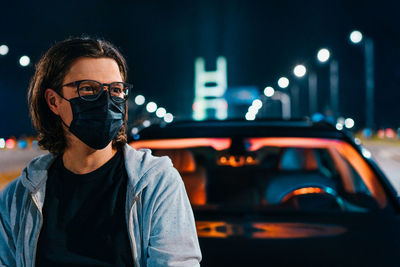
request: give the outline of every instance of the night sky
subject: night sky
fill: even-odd
[[[2,3],[0,21],[0,44],[6,44],[10,49],[9,54],[0,57],[0,137],[21,136],[35,133],[30,124],[26,96],[29,80],[34,71],[34,65],[51,45],[68,37],[84,34],[106,38],[119,47],[127,59],[129,67],[129,82],[134,85],[132,96],[140,94],[166,108],[179,119],[190,118],[194,93],[194,59],[200,56],[205,57],[208,68],[214,68],[217,55],[226,56],[228,64],[228,87],[257,86],[261,92],[268,84],[277,88],[276,80],[281,76],[286,76],[300,87],[301,103],[300,116],[307,115],[308,99],[306,79],[296,81],[291,71],[296,64],[301,63],[318,74],[318,110],[323,112],[329,104],[328,67],[316,63],[316,52],[323,47],[330,49],[334,58],[339,62],[340,95],[339,110],[341,115],[354,118],[359,128],[365,124],[365,81],[363,48],[349,43],[348,36],[353,29],[358,29],[373,40],[375,44],[375,127],[400,127],[400,26],[398,1],[252,1],[248,0],[154,1],[115,1],[27,1]],[[18,58],[26,54],[31,58],[32,64],[25,68],[18,65]]]

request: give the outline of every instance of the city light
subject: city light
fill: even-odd
[[[136,135],[139,131],[140,130],[136,127],[133,127],[131,130],[131,134],[134,135]]]
[[[346,128],[350,129],[354,127],[354,123],[355,124],[353,119],[351,118],[347,118],[344,123]]]
[[[26,149],[28,146],[28,144],[26,140],[18,140],[17,144],[18,148],[22,149]]]
[[[327,49],[323,48],[319,50],[317,55],[317,59],[322,63],[323,63],[329,60],[330,56],[330,51]]]
[[[5,143],[5,139],[4,138],[0,138],[0,149],[4,149],[6,145]]]
[[[274,95],[275,91],[273,87],[268,86],[268,88],[267,86],[264,90],[264,94],[268,97],[272,97]]]
[[[156,111],[157,109],[157,104],[153,102],[149,102],[146,106],[146,110],[150,113],[152,113]]]
[[[145,97],[142,95],[137,95],[135,98],[135,103],[138,105],[143,105],[145,102]]]
[[[295,75],[295,76],[300,78],[304,76],[306,73],[306,67],[303,65],[297,65],[294,69],[294,71],[293,71]]]
[[[357,44],[361,42],[363,37],[362,33],[360,31],[354,30],[356,31],[351,32],[350,37],[350,41],[355,44]]]
[[[10,138],[11,139],[7,139],[5,142],[5,147],[8,149],[13,149],[15,147],[16,143],[16,142],[15,140]]]
[[[167,113],[165,108],[161,107],[159,107],[156,111],[156,116],[160,118],[164,117],[166,113]]]
[[[371,152],[365,148],[363,147],[361,148],[363,156],[366,158],[371,158],[372,156]]]
[[[255,120],[256,115],[252,113],[248,112],[245,116],[246,120]]]
[[[257,114],[258,112],[258,108],[256,106],[252,105],[248,108],[248,113],[253,114]]]
[[[6,45],[1,45],[0,48],[0,55],[4,55],[3,56],[7,54],[8,54],[9,50],[8,46]]]
[[[145,127],[149,127],[151,124],[152,123],[148,120],[144,120],[146,121],[143,121],[142,125]]]
[[[343,124],[337,123],[336,126],[337,131],[338,130],[342,130],[343,128]]]
[[[288,87],[289,85],[289,80],[285,77],[281,77],[280,79],[279,77],[278,83],[279,87],[283,88],[283,89]]]
[[[172,122],[173,120],[173,115],[170,113],[166,113],[164,117],[164,121],[168,123]]]
[[[259,99],[255,99],[252,103],[252,105],[258,109],[260,109],[262,106],[263,105],[261,100]]]
[[[24,67],[28,66],[30,63],[30,58],[28,56],[24,55],[25,56],[20,57],[19,62],[20,65]]]

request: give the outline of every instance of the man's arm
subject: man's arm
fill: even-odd
[[[157,186],[155,192],[152,197],[154,201],[152,207],[151,226],[148,251],[147,252],[147,266],[198,266],[201,259],[201,254],[195,224],[192,208],[188,199],[182,179],[175,168],[170,167],[166,172],[165,177],[162,178]]]

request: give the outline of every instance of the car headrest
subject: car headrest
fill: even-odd
[[[167,150],[154,150],[153,153],[156,156],[168,156],[171,160],[174,166],[178,171],[180,173],[188,173],[195,172],[196,168],[196,164],[192,152],[186,149],[169,149]]]
[[[315,153],[312,149],[294,148],[286,148],[283,152],[280,159],[279,168],[282,170],[296,171],[301,170],[314,170],[318,169],[318,164],[316,158]]]

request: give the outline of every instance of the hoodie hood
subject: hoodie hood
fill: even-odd
[[[139,192],[145,187],[154,176],[150,175],[159,172],[168,166],[172,166],[171,160],[167,157],[156,157],[151,154],[151,150],[147,149],[136,150],[127,144],[123,148],[125,166],[129,180],[128,189],[134,192],[133,197],[136,197]],[[34,158],[24,170],[21,176],[21,182],[28,190],[34,193],[43,187],[46,183],[48,170],[55,159],[55,155],[51,153],[43,155]]]

